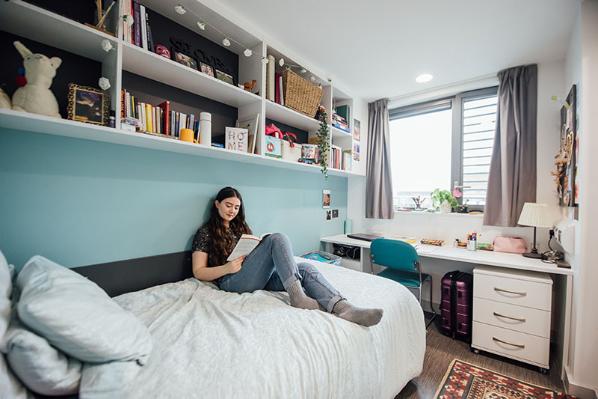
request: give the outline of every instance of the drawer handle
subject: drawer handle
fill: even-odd
[[[526,319],[524,318],[517,318],[504,315],[500,314],[496,312],[493,312],[493,314],[494,316],[503,318],[510,319],[516,321],[522,322],[526,322]]]
[[[492,337],[493,341],[509,345],[511,345],[511,346],[523,349],[525,348],[525,345],[515,344],[508,342],[502,340],[495,337]]]
[[[519,292],[507,290],[496,287],[493,289],[498,292],[502,292],[517,295],[521,296],[525,296],[528,294],[525,292]]]

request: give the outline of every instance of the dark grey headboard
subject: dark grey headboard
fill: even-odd
[[[182,252],[106,263],[73,268],[73,270],[86,277],[100,286],[112,297],[125,293],[139,290],[153,286],[171,282],[181,281],[192,276],[191,257],[191,251]]]

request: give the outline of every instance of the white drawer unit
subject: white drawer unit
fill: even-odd
[[[494,353],[538,366],[544,371],[549,368],[549,356],[552,294],[552,280],[547,274],[514,270],[509,270],[487,267],[474,268],[472,348]]]

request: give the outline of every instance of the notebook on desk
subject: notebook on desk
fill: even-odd
[[[347,237],[360,240],[368,241],[372,241],[377,238],[381,238],[383,236],[373,234],[357,233],[353,234],[347,234]]]

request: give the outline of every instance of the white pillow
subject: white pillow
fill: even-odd
[[[88,363],[83,366],[79,395],[79,399],[104,399],[123,398],[127,396],[126,392],[129,385],[134,380],[142,367],[136,362],[132,361],[121,361],[99,364],[94,364]]]
[[[25,388],[22,384],[14,375],[10,369],[7,365],[5,360],[4,355],[0,354],[0,398],[20,399],[33,398],[33,396],[28,393]]]
[[[1,348],[2,338],[7,330],[11,315],[11,300],[10,298],[12,290],[12,277],[13,275],[12,266],[9,266],[2,252],[0,250],[0,350]]]
[[[52,396],[74,394],[78,392],[82,365],[80,361],[69,358],[50,345],[47,340],[26,329],[17,321],[13,320],[5,337],[7,353],[6,357],[12,370],[29,389],[40,394]]]
[[[79,274],[40,256],[34,256],[26,264],[17,276],[16,285],[20,292],[17,308],[19,319],[29,328],[47,339],[49,343],[65,353],[82,361],[98,363],[123,360],[136,360],[144,365],[152,349],[151,337],[145,325],[132,314],[124,310],[99,287]]]

